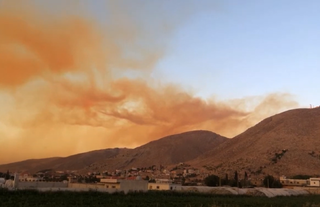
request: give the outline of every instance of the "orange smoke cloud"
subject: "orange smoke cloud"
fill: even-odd
[[[11,11],[0,11],[0,30],[1,28],[0,39],[1,43],[0,50],[1,54],[0,59],[0,73],[2,74],[0,78],[0,84],[8,86],[13,85],[19,85],[26,82],[33,77],[43,75],[47,72],[61,74],[67,71],[71,71],[78,70],[89,64],[87,61],[89,57],[88,51],[94,51],[99,49],[97,45],[100,41],[99,36],[91,27],[88,21],[75,18],[57,22],[46,18],[44,19],[34,14],[26,13],[21,13],[17,14]],[[95,63],[96,61],[91,62]]]
[[[130,70],[138,70],[142,77],[148,77],[147,69],[151,69],[163,53],[163,47],[157,44],[150,48],[152,37],[146,38],[149,44],[136,44],[143,39],[138,36],[143,33],[143,28],[140,24],[133,28],[129,21],[123,25],[109,26],[106,31],[91,21],[82,17],[63,15],[59,17],[42,14],[37,7],[21,11],[14,6],[10,9],[3,7],[0,10],[0,85],[2,89],[1,96],[9,100],[0,107],[0,137],[0,143],[8,142],[7,146],[2,152],[8,156],[0,157],[0,163],[8,162],[32,157],[63,156],[79,152],[108,147],[134,147],[163,136],[195,129],[206,129],[229,136],[235,135],[262,117],[279,111],[279,104],[293,106],[297,103],[284,100],[276,95],[272,95],[260,104],[258,110],[253,113],[249,113],[242,107],[238,107],[240,102],[253,101],[247,99],[225,103],[214,100],[206,100],[196,97],[177,86],[167,84],[163,85],[151,84],[153,80],[125,78],[114,78]],[[269,109],[263,116],[259,112]],[[135,51],[137,56],[127,55]],[[12,151],[19,152],[12,155]]]

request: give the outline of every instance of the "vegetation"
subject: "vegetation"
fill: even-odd
[[[245,174],[244,179],[240,180],[239,180],[237,171],[235,171],[234,178],[229,180],[228,175],[227,173],[225,176],[226,177],[222,179],[222,178],[215,175],[210,175],[203,180],[204,184],[207,186],[225,186],[238,187],[240,188],[245,187],[252,186],[248,178],[247,172],[245,172]]]
[[[320,195],[280,197],[271,198],[263,197],[242,196],[230,195],[218,195],[199,193],[184,192],[162,191],[136,192],[131,192],[126,195],[122,193],[115,193],[111,194],[92,191],[88,192],[65,192],[61,191],[57,192],[41,192],[30,190],[9,191],[0,189],[0,195],[1,207],[17,206],[30,207],[38,207],[64,206],[79,207],[83,206],[104,207],[158,207],[201,207],[240,207],[244,206],[249,207],[257,207],[261,206],[266,207],[281,207],[286,206],[295,207],[320,206]]]
[[[210,175],[204,179],[204,181],[205,185],[210,186],[218,186],[222,183],[219,182],[221,182],[219,177],[215,175]]]
[[[273,158],[271,159],[274,164],[278,162],[277,161],[281,159],[285,154],[288,150],[287,149],[283,149],[281,152],[275,153]]]
[[[282,185],[279,180],[275,179],[273,176],[269,175],[268,175],[264,178],[263,182],[264,186],[268,188],[281,188],[282,186]]]

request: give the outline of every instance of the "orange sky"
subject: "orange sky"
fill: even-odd
[[[153,38],[166,38],[170,32],[154,37],[141,38],[145,31],[142,25],[133,26],[128,22],[119,20],[123,17],[118,14],[114,18],[123,24],[104,27],[85,15],[47,14],[34,5],[29,5],[6,3],[0,7],[0,142],[1,149],[0,163],[4,163],[26,159],[54,156],[64,156],[79,152],[112,147],[134,147],[164,136],[189,130],[202,129],[210,130],[229,137],[236,135],[263,118],[288,108],[298,106],[290,94],[267,94],[260,97],[247,97],[242,99],[220,101],[213,98],[205,100],[195,96],[183,87],[150,76],[154,66],[165,53],[165,47],[154,42]],[[136,55],[130,55],[133,51]]]

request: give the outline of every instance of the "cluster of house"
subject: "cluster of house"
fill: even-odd
[[[19,173],[16,173],[13,180],[11,179],[6,180],[3,178],[0,179],[0,187],[3,187],[11,189],[35,189],[43,191],[48,190],[55,190],[78,191],[84,191],[93,190],[113,193],[111,192],[122,191],[126,193],[130,191],[136,191],[159,190],[181,190],[181,184],[174,184],[172,180],[168,179],[156,179],[154,183],[151,183],[147,180],[143,180],[140,176],[134,177],[129,177],[121,179],[109,178],[104,178],[100,179],[100,182],[92,183],[84,183],[72,182],[72,178],[70,176],[68,181],[56,182],[45,182],[41,180],[29,180],[25,177],[20,177]]]
[[[170,170],[163,167],[157,168],[153,166],[146,168],[133,168],[126,170],[121,170],[98,172],[89,172],[85,174],[81,174],[75,171],[62,171],[44,170],[34,174],[28,174],[27,172],[13,173],[10,174],[11,179],[3,180],[5,179],[0,180],[0,187],[16,188],[23,189],[56,189],[71,189],[75,190],[79,189],[84,190],[93,189],[111,192],[115,191],[142,190],[179,190],[181,186],[189,183],[202,185],[200,178],[199,180],[200,171],[182,163]]]
[[[0,178],[0,187],[20,188],[21,189],[31,188],[52,189],[60,189],[79,190],[93,189],[111,192],[115,191],[144,190],[179,190],[185,186],[203,186],[203,179],[208,175],[183,163],[181,163],[170,170],[163,167],[157,168],[153,166],[146,168],[133,168],[125,170],[121,170],[98,172],[91,172],[81,175],[76,171],[61,171],[45,170],[31,175],[26,172],[22,172],[18,174],[11,174],[7,176],[12,178],[10,179]],[[320,187],[320,178],[298,179],[290,179],[283,176],[280,179],[280,183],[284,186],[301,186]],[[255,180],[250,178],[251,185],[256,186],[263,186],[262,179]]]
[[[118,179],[126,178],[135,177],[139,176],[146,180],[153,181],[157,179],[171,179],[174,183],[179,184],[202,184],[202,179],[209,174],[203,174],[197,169],[189,166],[183,163],[181,163],[170,170],[165,168],[161,166],[157,168],[153,166],[146,168],[133,168],[125,170],[106,171],[100,172],[89,172],[86,176],[93,176],[99,179],[102,179],[106,177],[110,177]],[[77,179],[77,176],[74,176],[74,179]]]

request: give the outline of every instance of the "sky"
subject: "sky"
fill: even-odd
[[[320,75],[319,65],[320,44],[317,40],[320,34],[319,1],[313,0],[300,1],[290,0],[239,0],[176,0],[172,1],[140,0],[77,0],[63,1],[37,0],[23,1],[0,0],[0,147],[0,164],[29,159],[69,155],[92,150],[119,147],[133,148],[164,136],[191,130],[209,130],[227,137],[232,138],[267,117],[293,108],[307,108],[320,105],[320,98],[317,94],[317,80]]]

